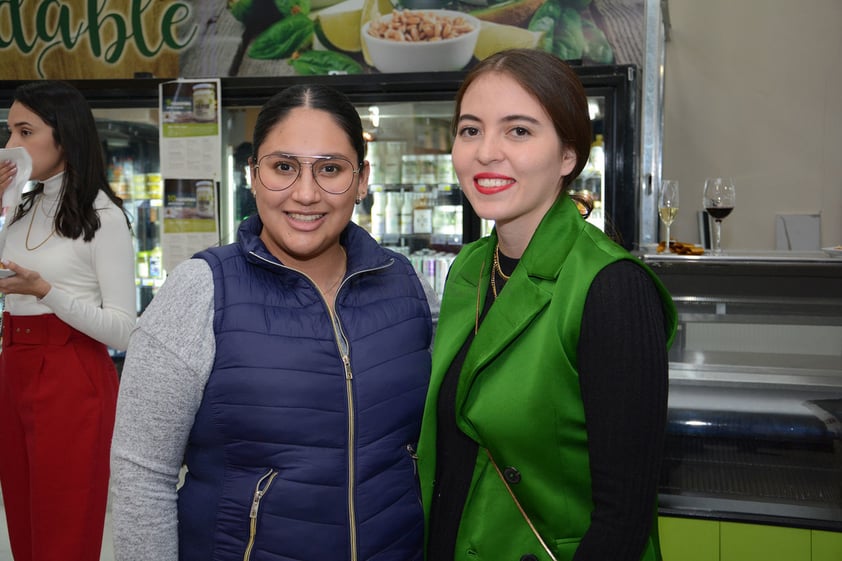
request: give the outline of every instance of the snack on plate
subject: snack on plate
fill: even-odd
[[[670,241],[670,252],[680,255],[700,255],[704,254],[704,248],[688,242]],[[657,252],[662,253],[665,251],[666,245],[664,241],[658,243]]]
[[[472,31],[473,27],[469,21],[461,16],[449,17],[432,12],[404,10],[394,10],[390,21],[380,20],[373,20],[368,29],[368,34],[374,37],[398,41],[438,41],[454,38]]]

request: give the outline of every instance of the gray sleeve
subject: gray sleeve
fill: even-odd
[[[121,378],[111,456],[111,489],[114,551],[116,561],[177,561],[178,553],[176,492],[186,444],[214,360],[215,342],[213,327],[213,283],[211,271],[204,260],[191,259],[180,264],[171,273],[139,320],[131,336]]]

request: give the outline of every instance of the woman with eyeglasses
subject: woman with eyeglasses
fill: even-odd
[[[263,106],[256,122],[250,167],[258,214],[241,223],[236,243],[203,251],[176,267],[142,316],[129,344],[122,377],[112,455],[115,559],[163,561],[277,559],[420,560],[422,556],[423,516],[415,468],[415,448],[429,375],[433,309],[437,300],[405,257],[379,246],[367,232],[350,221],[354,205],[366,195],[369,173],[360,117],[345,95],[324,86],[295,86],[280,92]]]

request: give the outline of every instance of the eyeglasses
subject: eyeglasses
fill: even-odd
[[[360,167],[354,168],[354,164],[348,159],[337,156],[308,156],[277,153],[270,153],[260,158],[254,167],[261,182],[270,191],[282,191],[291,187],[300,177],[304,166],[309,166],[313,177],[317,185],[325,192],[338,195],[347,192],[351,187]],[[302,163],[301,158],[313,161]]]

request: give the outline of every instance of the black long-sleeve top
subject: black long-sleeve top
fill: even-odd
[[[621,261],[605,267],[592,282],[585,304],[578,348],[578,367],[587,431],[594,507],[590,525],[574,557],[574,561],[638,561],[650,531],[655,507],[667,412],[668,376],[665,323],[660,296],[652,281],[642,269],[631,262]],[[453,561],[455,541],[477,454],[477,444],[458,429],[455,420],[455,396],[459,373],[473,338],[471,334],[445,375],[439,396],[437,415],[438,419],[436,484],[431,511],[427,558],[436,561]],[[518,261],[500,255],[503,272],[512,272]],[[495,299],[489,289],[483,316]],[[498,294],[504,280],[496,276]]]

